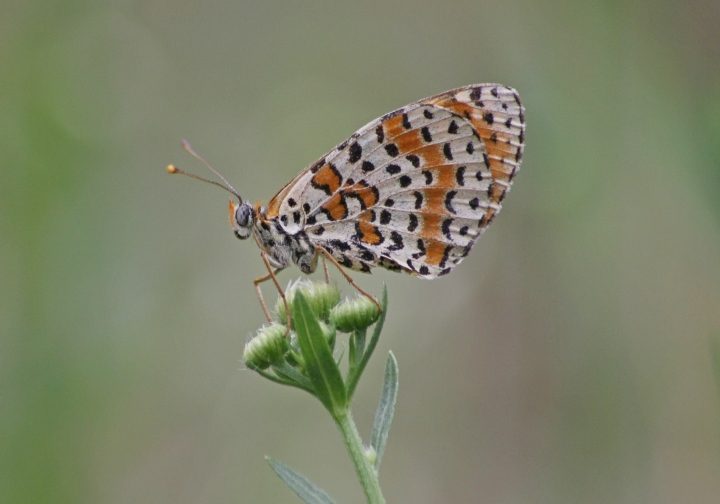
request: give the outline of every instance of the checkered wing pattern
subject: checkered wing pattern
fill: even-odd
[[[324,247],[345,267],[366,272],[376,266],[403,271],[430,279],[450,272],[466,255],[497,214],[519,168],[523,152],[525,123],[523,109],[516,90],[497,84],[479,84],[460,88],[410,104],[371,122],[301,173],[275,196],[268,206],[268,218],[278,218],[285,232],[292,234],[304,232],[314,245]]]

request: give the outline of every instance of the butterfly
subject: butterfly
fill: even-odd
[[[476,84],[455,89],[406,105],[369,123],[314,163],[304,169],[272,198],[267,207],[245,201],[226,179],[201,158],[185,143],[186,150],[205,163],[226,185],[202,178],[169,165],[166,171],[186,175],[223,187],[238,199],[229,203],[229,219],[235,236],[242,240],[252,237],[259,246],[268,274],[253,281],[265,314],[271,319],[260,290],[260,283],[272,279],[284,300],[283,291],[275,275],[294,263],[305,275],[314,272],[321,255],[337,266],[346,279],[363,294],[376,301],[355,284],[344,268],[369,273],[374,266],[430,279],[449,273],[467,256],[474,244],[495,218],[520,166],[524,147],[525,116],[520,97],[514,89],[498,84]]]

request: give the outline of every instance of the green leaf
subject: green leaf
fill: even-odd
[[[344,384],[337,364],[334,359],[326,337],[303,292],[298,290],[292,305],[292,314],[300,348],[305,362],[307,373],[314,388],[315,394],[335,419],[340,412],[345,411],[347,404],[347,397]]]
[[[387,286],[384,284],[381,303],[382,311],[379,318],[375,324],[374,330],[370,340],[362,356],[356,356],[359,361],[356,367],[350,370],[348,375],[347,394],[348,402],[352,398],[358,382],[377,344],[383,327],[387,312],[388,299],[387,292]]]
[[[291,468],[267,456],[266,459],[274,471],[299,498],[308,504],[335,504],[335,501],[326,493],[305,477],[295,471]]]
[[[364,351],[367,330],[366,328],[361,330],[354,330],[349,339],[349,346],[348,367],[347,374],[348,380],[354,375],[362,359]]]
[[[272,366],[272,369],[279,379],[281,383],[296,387],[305,390],[314,395],[314,389],[312,384],[308,378],[295,368],[286,362]]]
[[[355,351],[355,360],[352,364],[356,367],[359,363],[357,359],[364,355],[365,346],[366,340],[366,336],[367,330],[363,329],[361,330],[355,330],[351,338],[351,342]]]
[[[386,364],[384,382],[380,400],[373,427],[371,445],[376,452],[375,469],[379,470],[380,463],[386,446],[389,430],[393,419],[398,387],[398,369],[396,360],[392,352],[389,352]]]

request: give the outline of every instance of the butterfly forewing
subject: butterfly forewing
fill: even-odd
[[[268,217],[279,219],[284,230],[291,235],[304,231],[314,245],[326,248],[341,264],[352,269],[367,271],[376,266],[405,271],[428,278],[448,273],[466,256],[475,242],[500,210],[501,203],[520,165],[524,143],[524,116],[519,97],[513,89],[493,83],[460,88],[408,105],[371,122],[300,174],[276,195],[269,204]]]

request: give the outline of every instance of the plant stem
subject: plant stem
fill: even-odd
[[[349,410],[345,410],[344,412],[340,412],[335,416],[335,420],[348,450],[367,500],[368,504],[385,504],[385,500],[381,492],[379,484],[378,475],[372,463],[367,459],[360,435],[355,425]]]

